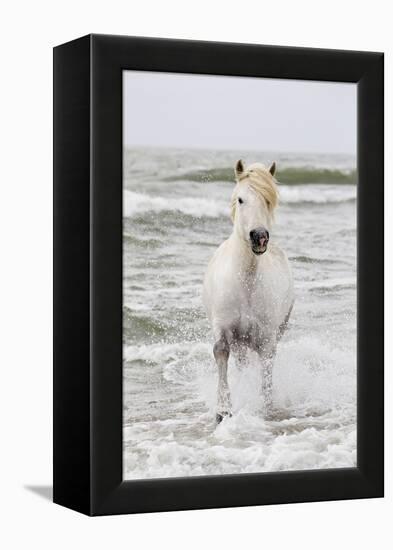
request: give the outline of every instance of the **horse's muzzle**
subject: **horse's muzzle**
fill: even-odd
[[[269,233],[267,229],[260,227],[250,231],[250,237],[251,247],[254,254],[259,255],[263,254],[267,250],[267,246],[269,241]]]

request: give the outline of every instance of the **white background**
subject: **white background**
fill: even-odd
[[[389,548],[392,542],[392,451],[391,423],[387,422],[386,499],[327,503],[302,504],[236,509],[111,517],[91,519],[55,505],[27,487],[41,487],[40,491],[47,495],[51,481],[52,287],[52,189],[52,47],[89,32],[317,47],[386,51],[387,99],[391,90],[392,35],[389,2],[380,0],[369,2],[335,0],[307,2],[303,0],[237,1],[131,1],[69,0],[65,2],[36,0],[3,3],[0,25],[1,56],[0,115],[1,151],[0,174],[1,348],[0,411],[1,433],[0,476],[0,545],[4,548],[105,548],[109,547],[206,549],[289,548],[309,549],[356,548]],[[387,339],[386,417],[389,422],[392,412],[392,390],[390,368],[392,350],[391,337]],[[390,159],[387,154],[387,211],[392,212]],[[392,148],[392,111],[387,104],[387,152]],[[391,278],[391,251],[387,251],[387,280]],[[389,240],[393,224],[388,218],[386,226]],[[391,334],[390,310],[386,334]],[[391,302],[391,292],[388,288],[387,303]]]

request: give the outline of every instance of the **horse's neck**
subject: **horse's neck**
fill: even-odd
[[[236,265],[236,271],[241,275],[247,278],[255,276],[258,268],[258,257],[252,251],[250,245],[246,242],[234,231],[233,232],[230,238],[231,245],[231,249],[233,256],[234,262]]]

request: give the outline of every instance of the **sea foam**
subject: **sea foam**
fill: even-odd
[[[124,436],[127,447],[125,474],[127,478],[222,474],[338,467],[350,467],[356,465],[356,430],[354,422],[356,404],[353,383],[355,365],[347,352],[313,337],[306,336],[295,340],[287,339],[279,345],[274,371],[274,401],[276,416],[266,421],[262,412],[263,398],[261,388],[262,373],[257,359],[251,355],[247,365],[240,369],[230,360],[229,379],[232,394],[233,414],[216,427],[214,419],[217,379],[217,372],[212,356],[210,343],[202,342],[162,343],[139,346],[125,346],[124,357],[131,369],[133,361],[141,361],[160,369],[164,380],[173,387],[185,391],[176,413],[171,418],[146,420],[125,426]]]

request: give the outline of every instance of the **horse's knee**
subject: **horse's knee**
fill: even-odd
[[[228,359],[230,350],[228,342],[224,339],[220,339],[214,344],[213,351],[214,356],[216,360],[224,358],[224,359]]]

